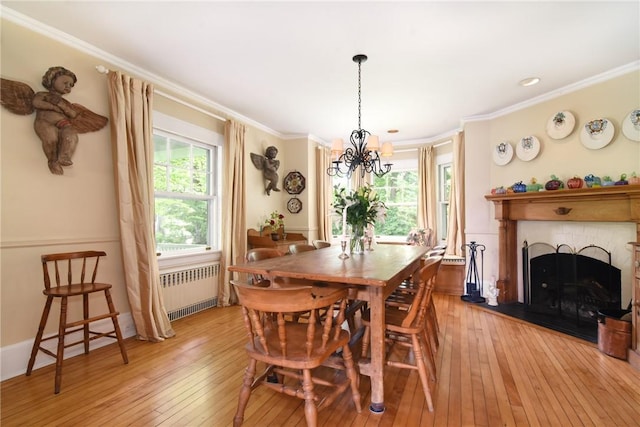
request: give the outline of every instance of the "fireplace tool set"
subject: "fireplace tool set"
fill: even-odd
[[[468,269],[466,277],[466,294],[460,297],[463,301],[477,303],[483,303],[487,300],[483,296],[482,288],[483,270],[483,255],[486,247],[471,240],[470,244],[462,245],[462,249],[468,248],[469,257],[468,260]],[[477,252],[480,251],[480,261],[482,270],[479,273],[477,265]]]

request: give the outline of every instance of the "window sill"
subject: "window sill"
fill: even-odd
[[[161,271],[189,266],[194,266],[211,262],[220,261],[221,257],[221,251],[217,250],[206,250],[208,251],[164,254],[158,256],[158,264]]]

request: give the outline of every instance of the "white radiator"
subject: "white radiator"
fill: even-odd
[[[217,306],[218,298],[218,288],[220,272],[220,264],[214,263],[173,271],[161,272],[160,277],[160,283],[162,287],[165,306],[167,310],[170,322],[177,319],[199,312],[203,310]]]

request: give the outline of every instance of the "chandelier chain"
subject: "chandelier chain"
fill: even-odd
[[[358,130],[362,129],[361,124],[361,62],[363,62],[359,60],[358,63]]]

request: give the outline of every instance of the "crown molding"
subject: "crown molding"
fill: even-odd
[[[163,78],[96,47],[84,41],[13,10],[0,3],[0,16],[9,21],[26,28],[99,59],[140,77],[157,86],[174,93],[179,93],[190,101],[206,106],[224,115],[242,122],[284,140],[287,136],[254,120],[183,87],[169,80]]]
[[[492,113],[465,117],[460,120],[462,124],[469,122],[489,120],[497,118],[559,97],[612,79],[631,72],[640,70],[640,60],[633,62],[585,79],[546,93],[517,104],[496,111]]]
[[[306,138],[322,145],[330,145],[327,141],[313,135],[293,134],[283,134],[239,113],[187,89],[171,81],[165,79],[70,35],[17,12],[5,6],[0,3],[0,16],[12,22],[22,26],[128,71],[139,76],[160,87],[182,95],[190,101],[199,103],[227,116],[235,119],[284,140]],[[535,105],[608,80],[630,72],[640,70],[640,60],[638,60],[555,90],[546,93],[517,104],[486,114],[464,117],[460,119],[461,127],[444,132],[439,135],[409,140],[392,141],[394,145],[401,146],[418,144],[422,145],[434,143],[450,137],[463,129],[465,123],[478,121],[491,120]]]

